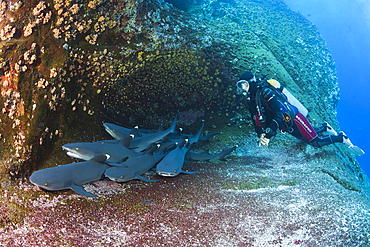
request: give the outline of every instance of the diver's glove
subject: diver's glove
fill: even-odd
[[[276,131],[275,131],[269,127],[267,129],[266,127],[265,134],[266,134],[265,137],[269,139],[270,139],[274,136],[276,135]]]
[[[267,147],[269,143],[270,139],[266,137],[266,134],[264,133],[262,133],[259,140],[259,146],[262,146],[260,145]]]

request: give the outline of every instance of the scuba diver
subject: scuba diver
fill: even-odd
[[[241,90],[243,95],[247,98],[252,119],[255,130],[259,138],[259,144],[263,146],[268,146],[270,139],[276,135],[278,130],[284,133],[289,133],[299,139],[305,140],[314,147],[318,148],[335,143],[343,143],[349,149],[352,154],[359,156],[363,155],[364,151],[358,147],[353,145],[348,137],[341,131],[339,134],[326,122],[320,127],[313,128],[306,118],[308,113],[307,109],[276,80],[267,80],[267,76],[261,79],[256,79],[252,72],[245,72],[241,74],[240,79],[237,83],[237,88]],[[318,133],[328,132],[332,135],[319,136]]]

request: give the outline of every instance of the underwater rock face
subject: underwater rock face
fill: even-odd
[[[228,67],[228,60],[224,59],[218,48],[223,45],[211,47],[208,37],[203,38],[204,28],[191,20],[190,16],[180,11],[163,1],[113,1],[109,2],[91,1],[31,1],[12,3],[2,2],[1,37],[1,95],[2,109],[0,119],[1,141],[1,174],[9,174],[13,177],[23,177],[41,166],[55,164],[64,159],[59,154],[61,144],[74,141],[101,139],[103,135],[100,123],[105,120],[128,123],[140,123],[144,126],[166,124],[177,112],[210,112],[212,108],[223,109],[235,107],[236,103],[227,104],[225,99],[231,99],[234,92],[229,74],[224,74]],[[183,120],[189,124],[197,119],[195,115]]]
[[[326,120],[339,131],[336,113],[339,97],[335,65],[328,48],[314,25],[303,17],[291,11],[280,0],[206,1],[187,1],[186,13],[163,0],[85,1],[46,1],[25,0],[21,1],[1,1],[0,20],[0,103],[2,107],[0,115],[0,195],[0,242],[6,245],[49,244],[79,245],[83,235],[87,245],[147,245],[159,243],[174,245],[270,245],[340,245],[369,244],[369,210],[368,199],[369,183],[355,159],[340,144],[318,149],[311,148],[290,137],[279,134],[268,149],[257,149],[253,128],[248,119],[246,102],[236,93],[235,84],[242,72],[249,70],[259,76],[267,74],[283,83],[309,110],[309,119],[315,126]],[[83,199],[69,192],[48,193],[31,186],[27,179],[33,170],[72,162],[60,148],[66,143],[109,139],[101,124],[105,121],[151,128],[169,124],[179,109],[180,127],[198,130],[201,119],[205,118],[205,129],[211,132],[223,132],[208,147],[216,154],[226,147],[238,145],[237,156],[227,163],[189,163],[188,167],[201,170],[200,174],[165,180],[154,184],[131,182],[123,185],[101,181],[85,186],[92,191],[100,189],[98,199]],[[8,178],[19,178],[17,187]]]

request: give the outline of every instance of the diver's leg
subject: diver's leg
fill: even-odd
[[[322,137],[317,136],[317,137],[310,142],[308,143],[312,145],[312,146],[317,147],[319,148],[330,144],[337,143],[343,143],[353,155],[358,156],[365,154],[365,153],[362,149],[357,146],[353,145],[348,137],[344,132],[340,132],[339,135],[329,135]]]
[[[320,126],[318,127],[314,127],[315,132],[319,134],[319,133],[326,132],[327,132],[333,135],[337,135],[337,133],[334,129],[334,128],[331,127],[329,123],[325,122]]]
[[[318,127],[314,127],[314,129],[317,134],[322,133],[326,131],[326,127],[325,129],[324,125]]]
[[[321,137],[319,136],[318,136],[308,143],[311,145],[318,148],[335,143],[343,143],[343,139],[344,140],[342,135],[329,135]]]
[[[294,136],[301,139],[306,139],[308,143],[309,142],[313,140],[318,136],[315,130],[308,121],[305,116],[298,112],[299,113],[295,116],[294,121],[296,126],[293,126],[298,128],[298,132],[295,127],[294,129],[296,130],[291,134]],[[302,138],[298,137],[300,136],[304,137]]]

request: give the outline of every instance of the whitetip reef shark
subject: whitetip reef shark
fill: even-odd
[[[153,146],[155,147],[150,148],[146,153],[133,159],[131,159],[121,164],[123,166],[108,168],[105,172],[105,176],[114,181],[119,182],[126,182],[135,179],[139,179],[146,182],[154,182],[160,180],[152,180],[147,178],[142,175],[148,171],[152,168],[165,156],[164,152],[154,153],[158,148],[158,146]]]
[[[90,142],[72,143],[63,145],[62,149],[68,152],[66,154],[72,157],[84,160],[88,160],[98,155],[107,155],[110,157],[106,160],[109,162],[122,162],[128,158],[129,159],[134,158],[141,155],[140,153],[129,149],[130,144],[132,140],[132,136],[128,136],[120,141],[112,140],[96,142]]]
[[[163,131],[163,126],[159,126],[161,127],[156,131],[154,130],[140,129],[136,126],[135,128],[131,129],[111,123],[103,123],[103,125],[105,129],[114,139],[119,140],[120,140],[131,134],[136,129],[139,135],[142,136],[152,134]]]
[[[140,136],[137,129],[130,132],[130,133],[135,135],[131,142],[129,148],[135,151],[139,152],[147,149],[150,148],[153,143],[156,143],[161,140],[166,136],[171,133],[175,132],[176,125],[177,119],[177,114],[176,116],[170,127],[166,130],[162,131],[157,131],[156,133],[144,135],[145,136]],[[117,128],[113,125],[105,124],[104,126],[107,132],[114,138],[119,138],[124,136],[116,134],[119,132],[119,128]]]
[[[107,156],[105,155],[99,155],[87,161],[63,165],[44,169],[36,171],[31,175],[29,179],[31,183],[44,189],[52,191],[70,189],[83,196],[92,197],[97,197],[97,195],[88,192],[84,189],[82,185],[91,182],[98,180],[104,177],[104,172],[111,166],[105,163]]]
[[[190,147],[190,142],[189,144],[188,140],[185,140],[180,143],[179,143],[177,147],[166,155],[157,165],[156,170],[157,174],[162,175],[160,176],[172,177],[176,176],[180,173],[191,174],[197,173],[197,171],[191,172],[186,171],[182,170],[183,165],[185,160],[185,156],[188,151]]]

